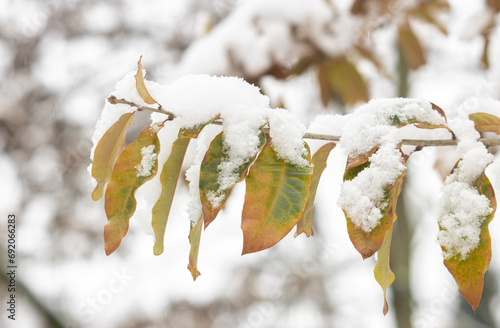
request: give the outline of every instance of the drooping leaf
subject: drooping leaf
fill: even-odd
[[[223,141],[223,133],[221,132],[213,139],[207,152],[202,162],[200,172],[200,180],[199,184],[200,190],[200,197],[202,204],[204,223],[205,228],[213,221],[219,212],[224,206],[229,192],[232,186],[225,190],[219,190],[220,185],[218,181],[219,177],[219,168],[220,164],[228,160],[228,158],[225,152]],[[238,172],[234,172],[239,176],[238,182],[242,181],[248,175],[248,169],[257,156],[257,154],[253,157],[248,158],[246,162],[238,168]],[[261,132],[258,150],[262,149],[266,143],[266,136],[264,132]],[[218,198],[221,198],[216,206],[211,202],[209,195],[219,193]]]
[[[136,209],[135,191],[147,181],[153,178],[157,171],[157,161],[155,157],[154,164],[149,175],[138,171],[143,157],[142,150],[147,147],[154,147],[153,153],[156,157],[160,148],[160,144],[157,135],[158,129],[147,126],[140,134],[136,140],[128,145],[118,158],[114,167],[113,173],[105,194],[105,209],[108,221],[104,228],[104,232],[105,250],[107,255],[113,253],[117,248],[128,231],[129,221]]]
[[[407,22],[398,26],[398,33],[399,45],[405,59],[410,67],[415,70],[426,63],[426,61],[423,49],[419,40],[411,28],[408,22]]]
[[[195,224],[191,224],[191,227],[189,235],[189,241],[191,246],[189,256],[189,262],[187,268],[191,273],[194,281],[201,274],[198,270],[197,265],[199,249],[200,242],[203,223],[203,217],[199,217],[201,218]]]
[[[374,269],[374,275],[376,280],[382,288],[384,297],[384,301],[383,314],[386,315],[389,309],[386,295],[387,289],[395,280],[395,276],[391,269],[389,265],[390,251],[392,236],[393,229],[392,227],[386,235],[383,243],[381,247],[377,253],[377,260],[376,265]]]
[[[312,181],[311,185],[310,194],[307,201],[304,211],[297,225],[297,230],[295,234],[296,237],[303,232],[308,237],[314,234],[311,223],[315,198],[321,175],[326,167],[328,157],[331,151],[335,147],[335,143],[327,143],[320,148],[316,152],[312,157],[313,169]]]
[[[138,69],[136,75],[134,76],[136,80],[136,88],[139,94],[144,101],[148,104],[153,104],[158,103],[152,97],[147,90],[143,76],[143,69],[141,61],[142,60],[142,56],[141,56],[137,64],[138,64]]]
[[[346,57],[336,59],[332,59],[325,63],[327,72],[328,82],[332,93],[338,94],[343,103],[347,105],[352,105],[361,102],[367,102],[369,99],[369,93],[368,88],[363,78],[354,65]]]
[[[98,182],[92,194],[92,199],[97,200],[101,198],[104,190],[105,184],[110,181],[113,169],[119,155],[125,144],[125,134],[133,119],[135,112],[123,114],[104,134],[96,146],[92,166],[92,177]]]
[[[271,247],[281,240],[297,223],[302,215],[309,196],[312,179],[312,171],[309,167],[303,168],[292,165],[278,158],[269,141],[266,145],[255,162],[250,168],[246,181],[246,193],[242,216],[242,226],[244,242],[243,247],[243,254],[255,252]]]
[[[484,275],[488,268],[491,258],[491,239],[488,228],[489,223],[492,221],[497,205],[493,188],[489,180],[483,172],[479,178],[475,182],[473,187],[482,195],[485,195],[490,201],[490,205],[494,210],[487,216],[486,216],[481,224],[480,243],[469,255],[466,259],[462,259],[460,254],[448,259],[444,259],[444,264],[456,281],[460,294],[468,301],[474,311],[476,311],[482,296],[484,281]]]
[[[369,258],[379,250],[383,243],[386,235],[390,230],[395,219],[395,212],[397,200],[402,186],[402,180],[407,170],[404,170],[393,185],[387,186],[384,190],[386,196],[382,202],[387,204],[386,208],[381,209],[382,217],[378,225],[368,233],[354,224],[345,211],[344,212],[347,222],[347,228],[350,239],[357,251],[362,255],[363,259]],[[361,157],[367,161],[353,159],[352,163],[357,163],[357,166],[352,165],[347,167],[344,176],[344,181],[351,180],[355,178],[361,171],[369,167],[369,159],[364,155]],[[404,163],[406,162],[406,158],[402,154]]]
[[[469,119],[471,119],[474,123],[476,130],[480,132],[493,132],[500,135],[500,118],[496,116],[486,113],[473,113],[469,115]]]
[[[182,165],[186,151],[190,141],[190,138],[179,138],[173,143],[171,153],[164,165],[161,174],[160,179],[162,186],[162,191],[158,200],[154,206],[152,212],[152,225],[155,235],[154,254],[159,255],[163,252],[164,246],[164,238],[167,222],[176,188]]]

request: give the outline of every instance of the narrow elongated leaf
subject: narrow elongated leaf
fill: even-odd
[[[136,209],[135,191],[147,181],[153,178],[157,171],[157,162],[156,157],[159,151],[160,147],[159,141],[157,135],[158,129],[152,129],[148,126],[140,134],[136,140],[128,145],[120,155],[115,165],[111,180],[107,188],[105,196],[105,209],[108,221],[104,228],[104,232],[105,250],[107,255],[113,253],[117,248],[128,231],[129,221]],[[153,152],[144,152],[148,148]]]
[[[309,197],[312,180],[312,170],[308,168],[303,168],[292,165],[278,158],[269,141],[255,162],[250,168],[246,181],[246,193],[242,216],[242,226],[244,242],[243,249],[243,254],[255,252],[271,247],[281,240],[297,223],[302,215],[307,201]]]
[[[376,280],[382,288],[384,297],[384,301],[383,314],[386,315],[389,309],[386,295],[387,289],[395,280],[395,276],[389,266],[390,250],[393,229],[392,226],[387,234],[381,247],[377,253],[377,260],[376,265],[374,271],[374,275]]]
[[[152,97],[149,93],[145,85],[145,82],[143,76],[143,69],[141,61],[142,60],[142,56],[141,56],[137,64],[138,64],[138,68],[137,72],[135,76],[136,82],[136,88],[139,94],[144,101],[148,104],[153,104],[158,103]]]
[[[105,185],[110,181],[113,169],[119,155],[125,144],[125,134],[133,119],[135,112],[123,114],[104,134],[96,146],[92,166],[92,177],[98,182],[92,194],[92,199],[97,200],[102,197]]]
[[[382,211],[382,217],[379,223],[374,229],[369,232],[367,232],[355,225],[344,210],[344,212],[347,222],[347,228],[350,239],[357,251],[362,255],[363,259],[369,258],[379,250],[383,243],[386,235],[390,230],[395,219],[395,212],[397,200],[402,187],[402,180],[407,170],[404,170],[393,185],[387,186],[384,190],[386,196],[382,202],[388,204]],[[344,175],[344,181],[353,179],[363,170],[369,167],[369,160],[363,155],[362,159],[366,158],[366,162],[363,163],[361,159],[359,160],[354,159],[352,162],[358,164],[357,166],[348,166]],[[406,158],[403,159],[406,163]]]
[[[323,172],[326,167],[328,157],[331,151],[335,147],[335,143],[329,143],[324,145],[319,149],[315,153],[312,158],[313,168],[313,172],[310,193],[306,204],[305,209],[297,225],[297,229],[295,235],[295,237],[302,233],[306,234],[307,238],[314,234],[314,232],[311,223],[315,198],[320,179]]]
[[[491,258],[491,239],[488,228],[489,223],[492,221],[497,205],[493,188],[489,180],[484,173],[475,181],[474,186],[481,195],[485,195],[490,201],[490,206],[495,210],[485,217],[481,225],[480,239],[480,243],[469,255],[466,259],[462,259],[460,253],[452,258],[444,260],[444,264],[455,279],[460,293],[469,303],[474,311],[476,311],[482,296],[484,281],[484,275],[489,266]]]
[[[469,119],[471,119],[474,123],[476,130],[480,132],[493,132],[500,135],[500,118],[496,116],[486,113],[473,113],[469,115]]]
[[[200,174],[200,180],[199,184],[200,190],[200,197],[202,204],[204,223],[205,228],[213,221],[219,212],[224,206],[229,192],[232,186],[225,190],[219,190],[220,186],[218,181],[219,177],[219,168],[220,164],[228,160],[228,158],[225,152],[223,142],[223,134],[222,132],[213,139],[201,165]],[[257,156],[257,154],[253,157],[248,158],[246,162],[238,168],[238,172],[234,172],[239,176],[238,182],[242,181],[247,176],[249,167],[254,161]],[[266,136],[264,132],[261,132],[260,137],[260,142],[258,148],[262,149],[266,143]],[[218,204],[214,205],[210,199],[209,194],[215,195],[216,193],[219,199]]]
[[[426,63],[424,52],[420,42],[408,23],[403,23],[398,28],[398,34],[399,44],[404,57],[409,66],[414,70],[418,68]]]
[[[189,235],[189,240],[191,247],[189,255],[189,262],[187,268],[191,273],[194,281],[200,274],[199,270],[198,272],[197,263],[198,259],[199,247],[200,242],[203,223],[203,217],[199,217],[201,218],[193,225],[191,227]]]
[[[361,102],[367,102],[369,99],[369,93],[368,88],[363,78],[354,65],[344,57],[337,59],[333,59],[327,62],[326,65],[328,82],[332,92],[339,95],[344,104],[352,105]]]
[[[163,253],[164,245],[164,237],[167,223],[180,172],[186,151],[190,141],[190,138],[179,138],[173,143],[171,153],[163,167],[160,179],[162,186],[162,191],[158,200],[154,206],[152,212],[152,225],[155,235],[154,254],[159,255]]]

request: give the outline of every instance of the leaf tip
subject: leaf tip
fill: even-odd
[[[187,267],[187,268],[191,273],[193,280],[193,281],[197,281],[196,280],[201,274],[196,268],[189,263]]]

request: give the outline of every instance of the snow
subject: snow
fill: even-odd
[[[153,145],[149,145],[151,146],[144,147],[140,150],[142,158],[140,163],[136,167],[137,173],[137,177],[147,177],[154,173],[153,170],[154,164],[155,166],[157,154],[155,152],[155,146]]]
[[[457,110],[461,115],[449,121],[449,125],[459,140],[456,151],[461,155],[461,160],[453,172],[446,178],[438,204],[438,220],[441,230],[438,234],[438,242],[445,248],[444,255],[445,259],[459,255],[461,260],[465,260],[471,251],[479,245],[480,227],[485,217],[494,210],[490,207],[490,202],[485,195],[480,195],[477,189],[473,188],[473,184],[486,168],[493,161],[494,156],[488,152],[485,146],[476,139],[480,136],[474,127],[474,123],[467,118],[465,104]]]
[[[393,98],[389,99],[382,98],[373,100],[355,110],[352,114],[331,116],[325,115],[318,117],[311,125],[309,131],[337,135],[341,135],[339,146],[343,148],[350,157],[367,154],[376,147],[380,147],[369,159],[370,164],[353,179],[343,183],[338,203],[356,226],[367,232],[373,230],[379,223],[382,216],[382,212],[389,204],[384,201],[386,188],[393,185],[405,169],[403,158],[398,146],[403,137],[400,129],[392,124],[406,124],[415,120],[437,125],[446,123],[444,119],[437,111],[433,110],[430,102],[420,99]],[[408,129],[403,136],[408,136]]]

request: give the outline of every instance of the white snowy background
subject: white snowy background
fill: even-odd
[[[315,23],[308,32],[319,47],[329,54],[341,53],[349,44],[357,23],[344,18],[331,24],[343,31],[333,39],[322,38],[317,26],[333,20],[324,9],[326,1],[285,1],[179,0],[141,2],[129,0],[105,1],[50,0],[46,1],[0,0],[0,149],[0,217],[1,270],[6,270],[6,219],[9,212],[17,215],[18,304],[15,323],[7,319],[5,301],[8,294],[2,279],[0,327],[290,327],[396,327],[395,312],[382,315],[383,295],[373,276],[374,259],[363,261],[349,240],[342,211],[336,206],[346,158],[336,149],[332,151],[318,190],[314,218],[316,236],[293,238],[293,232],[273,248],[259,253],[241,256],[242,237],[240,223],[245,184],[236,185],[224,210],[202,235],[199,262],[200,277],[194,283],[186,267],[189,252],[188,185],[180,182],[166,231],[164,254],[155,258],[148,223],[132,219],[130,229],[119,249],[108,258],[103,251],[102,228],[106,221],[102,200],[94,203],[90,198],[92,183],[87,171],[94,128],[106,99],[117,82],[134,69],[141,54],[148,79],[167,84],[189,73],[258,75],[268,64],[269,56],[285,64],[305,51],[286,39],[282,24],[315,18]],[[487,71],[479,65],[484,41],[477,33],[485,19],[484,1],[450,0],[451,10],[441,18],[450,31],[447,36],[420,22],[413,25],[428,53],[428,63],[410,75],[410,96],[431,100],[453,117],[464,102],[468,110],[476,109],[482,99],[500,96],[500,32],[494,29],[489,50],[490,67]],[[437,242],[436,203],[443,180],[434,167],[438,160],[443,171],[449,171],[458,157],[452,146],[439,149],[427,148],[413,155],[408,163],[407,198],[414,237],[411,243],[410,279],[414,327],[457,327],[457,317],[465,327],[486,327],[466,317],[453,279],[442,264],[442,252]],[[319,100],[317,83],[312,73],[283,82],[268,76],[261,81],[263,92],[269,95],[273,108],[281,102],[307,126],[319,114],[335,113],[336,107],[324,108]],[[387,69],[395,75],[395,27],[387,25],[372,34],[378,54]],[[395,96],[395,81],[380,75],[371,64],[360,60],[358,67],[369,83],[371,98]],[[500,290],[500,227],[496,219],[490,225],[493,253],[490,270],[493,286]],[[266,37],[257,38],[249,27],[255,14],[281,18],[265,25]],[[497,292],[489,304],[495,327],[500,327],[500,298]],[[232,72],[224,53],[230,47],[243,64],[240,72]],[[148,122],[144,115],[134,122],[128,141]],[[197,145],[193,142],[184,161],[186,170],[195,158]],[[490,178],[498,194],[500,179],[492,172]],[[350,1],[333,1],[341,10],[349,7]],[[322,144],[311,141],[313,150]],[[207,34],[208,26],[216,26]]]

